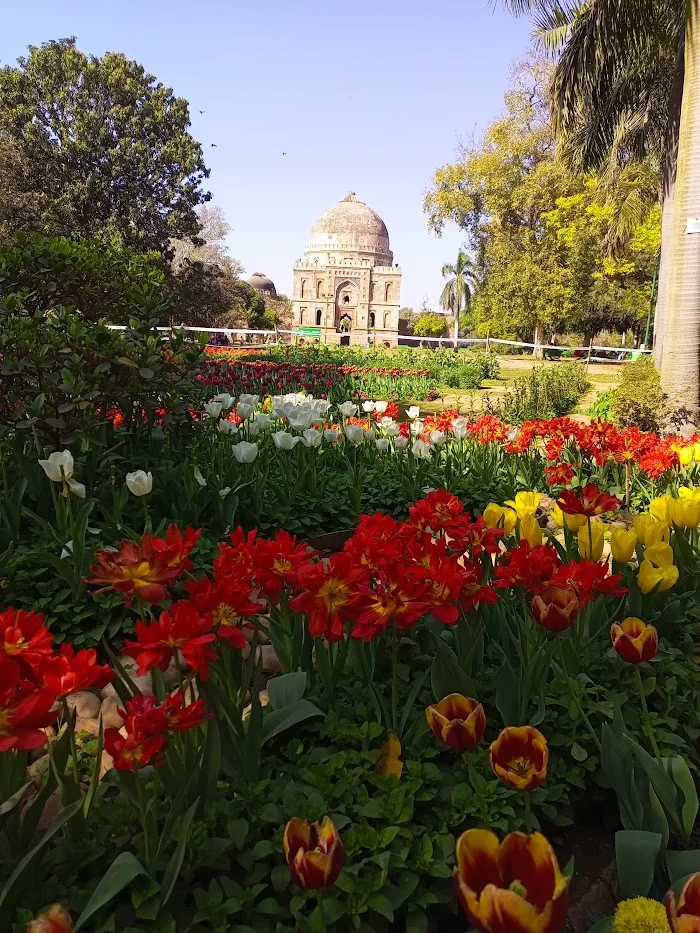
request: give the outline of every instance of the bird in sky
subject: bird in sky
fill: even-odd
[[[199,110],[199,113],[202,114],[206,113],[206,111],[204,110]]]
[[[287,155],[287,152],[283,151],[282,150],[282,155],[285,156]]]
[[[211,146],[212,147],[217,147],[217,144],[212,143]]]

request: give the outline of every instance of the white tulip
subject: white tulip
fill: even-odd
[[[303,440],[306,446],[310,448],[314,448],[321,445],[323,438],[323,434],[314,428],[309,428],[303,432]]]
[[[385,431],[389,437],[397,437],[400,432],[400,425],[396,422],[390,420],[389,424],[385,425]]]
[[[365,431],[365,439],[369,441],[371,441],[375,439],[376,435],[376,433],[374,429],[370,428]]]
[[[199,466],[196,466],[194,470],[194,477],[197,483],[202,487],[207,487],[207,481],[203,475],[201,471]]]
[[[507,440],[511,443],[516,440],[519,434],[519,430],[516,426],[516,428],[511,428],[507,433]]]
[[[292,450],[301,439],[301,438],[290,433],[280,430],[271,435],[274,443],[277,448],[283,450]]]
[[[324,415],[327,413],[331,405],[330,401],[326,399],[320,399],[315,402],[316,407],[320,415]]]
[[[72,476],[74,471],[74,459],[69,449],[62,452],[52,452],[47,460],[38,460],[39,464],[42,468],[49,479],[54,482],[60,482],[69,480]]]
[[[248,403],[241,402],[239,401],[237,408],[237,413],[241,419],[245,420],[252,414],[254,410],[254,406]]]
[[[255,411],[254,416],[254,424],[257,425],[258,430],[267,430],[271,427],[273,423],[272,419],[268,416]]]
[[[208,417],[212,419],[218,418],[221,413],[223,406],[220,401],[213,401],[204,405],[204,410]]]
[[[126,473],[126,485],[129,491],[135,496],[140,497],[148,494],[152,491],[153,483],[152,473],[150,471],[147,473],[142,470]]]
[[[419,459],[429,459],[431,455],[431,445],[424,441],[418,440],[413,443],[412,452],[415,457]]]
[[[407,447],[409,442],[408,438],[401,436],[396,436],[394,444],[396,450],[403,450]]]
[[[338,406],[339,412],[345,417],[351,417],[357,413],[357,405],[349,401],[346,401]]]
[[[346,425],[344,429],[347,440],[355,446],[360,445],[364,440],[365,433],[363,427],[360,425]]]
[[[305,430],[311,427],[314,421],[317,420],[312,412],[304,411],[300,411],[300,412],[289,417],[288,420],[289,425],[297,430]]]
[[[221,434],[227,435],[236,434],[238,431],[238,425],[231,421],[225,419],[221,419],[218,423],[218,428]]]
[[[261,430],[259,426],[256,421],[252,420],[246,424],[247,433],[250,438],[257,438]]]
[[[362,407],[365,412],[368,413],[372,412],[375,408],[375,402],[368,400],[364,401]]]
[[[411,423],[410,428],[410,432],[416,435],[421,433],[423,429],[423,420],[416,420]]]
[[[243,403],[251,406],[254,408],[258,403],[260,398],[258,395],[250,394],[241,394],[239,397],[239,403]]]
[[[333,443],[337,441],[339,436],[339,431],[336,429],[324,429],[324,436],[325,440]]]
[[[457,418],[452,421],[452,429],[454,437],[459,440],[464,439],[467,435],[467,420],[464,418]]]
[[[224,411],[229,410],[234,405],[235,397],[228,393],[222,393],[215,395],[211,402],[220,402]]]
[[[436,446],[442,444],[445,440],[445,434],[438,430],[433,430],[430,435],[430,443]]]
[[[86,489],[85,485],[79,482],[73,478],[67,479],[67,484],[70,489],[74,494],[80,498],[85,498],[86,494]]]
[[[246,464],[251,463],[255,460],[258,454],[258,444],[242,441],[231,446],[232,451],[237,462]]]
[[[73,539],[66,542],[65,546],[62,550],[60,555],[60,559],[65,559],[73,554],[73,550],[74,544]]]
[[[387,409],[388,405],[388,401],[375,401],[375,411],[380,414],[384,414]]]
[[[417,406],[411,406],[406,410],[406,414],[409,420],[414,420],[418,418],[420,414],[420,408]]]
[[[388,451],[390,447],[390,441],[386,438],[378,438],[375,442],[377,450],[381,453],[384,453]]]
[[[221,489],[218,494],[222,500],[229,494],[231,490],[231,486],[228,486]]]

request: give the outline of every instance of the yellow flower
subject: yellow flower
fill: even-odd
[[[513,509],[516,513],[518,518],[521,520],[529,516],[534,516],[540,503],[541,497],[541,493],[531,492],[518,492],[515,497],[515,500],[506,500],[505,505]]]
[[[635,518],[634,523],[634,529],[639,540],[644,546],[660,542],[668,543],[670,536],[670,525],[665,521],[660,521],[656,519],[650,513],[646,513]]]
[[[575,533],[584,525],[587,524],[587,518],[583,515],[563,513],[556,501],[551,508],[550,513],[559,528],[564,527],[565,522],[568,530]]]
[[[590,525],[590,535],[588,523],[580,528],[578,532],[578,545],[579,553],[582,558],[597,561],[601,559],[604,545],[605,527],[601,524],[597,522]]]
[[[670,500],[672,502],[672,496],[665,494],[652,500],[649,506],[649,511],[657,520],[665,522],[669,521],[668,509]]]
[[[682,447],[678,452],[679,460],[682,467],[688,467],[692,463],[694,458],[695,446],[691,445],[692,446]]]
[[[694,458],[696,462],[700,462],[700,443],[696,443],[694,447]]]
[[[639,572],[637,582],[642,593],[646,595],[656,588],[656,592],[662,592],[671,588],[677,582],[679,573],[678,568],[674,566],[656,567],[648,560],[643,560]]]
[[[672,499],[668,506],[669,518],[672,523],[679,528],[696,528],[700,523],[700,500],[693,497],[683,497],[685,498]]]
[[[534,515],[528,515],[521,518],[520,523],[520,539],[528,542],[531,548],[542,544],[543,539],[541,527]]]
[[[639,897],[621,902],[617,906],[612,925],[612,933],[668,933],[669,929],[666,912],[663,904],[645,897]]]
[[[665,567],[672,566],[674,562],[674,556],[672,547],[668,544],[664,543],[657,543],[652,545],[647,546],[644,551],[644,560],[650,562],[657,567]]]
[[[490,503],[484,511],[483,516],[485,524],[490,528],[503,528],[505,536],[512,534],[517,521],[517,516],[514,510],[508,507],[504,507],[494,503]]]
[[[380,775],[387,776],[393,776],[400,779],[403,769],[403,763],[400,758],[402,750],[400,741],[396,735],[390,734],[388,738],[380,748],[380,754],[376,764],[376,770]]]
[[[625,530],[621,528],[614,528],[611,532],[610,538],[611,552],[614,561],[621,563],[626,563],[630,561],[635,552],[635,548],[638,540],[637,533],[633,530]]]
[[[700,501],[700,487],[696,486],[692,487],[682,486],[678,489],[679,498],[684,499],[691,499]],[[700,442],[697,446],[700,449]]]

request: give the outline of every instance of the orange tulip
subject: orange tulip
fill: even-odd
[[[677,902],[672,890],[668,892],[665,901],[667,916],[672,933],[700,933],[700,872],[693,874],[684,886]]]
[[[540,786],[546,778],[549,753],[546,740],[540,731],[529,725],[519,727],[506,727],[491,745],[489,751],[489,760],[496,777],[504,783],[520,791],[530,791]]]
[[[320,824],[316,822],[311,823],[296,817],[290,820],[285,828],[283,840],[285,857],[290,869],[292,880],[300,887],[310,889],[324,888],[334,884],[344,864],[344,847],[333,821],[327,815]]]
[[[580,608],[578,599],[573,591],[565,588],[551,586],[534,596],[532,603],[532,613],[537,623],[552,632],[561,632],[571,627],[575,621]]]
[[[614,649],[622,659],[629,663],[636,664],[651,660],[658,652],[658,635],[655,626],[644,624],[640,619],[633,617],[628,617],[620,624],[614,623],[611,627],[611,638]]]
[[[73,924],[69,913],[60,905],[55,904],[41,913],[38,918],[28,924],[26,933],[73,933]]]
[[[457,752],[465,752],[470,750],[482,740],[486,727],[486,719],[483,706],[474,699],[465,697],[459,694],[452,694],[447,696],[434,706],[429,706],[426,710],[426,717],[429,725],[436,737]]]
[[[500,845],[496,835],[488,830],[470,829],[457,840],[455,880],[458,897],[471,922],[479,933],[562,933],[565,928],[568,910],[568,879],[561,873],[556,856],[548,840],[538,832],[529,836],[519,832],[510,833]]]

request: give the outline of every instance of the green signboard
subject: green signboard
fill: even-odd
[[[321,326],[307,326],[297,328],[295,332],[295,336],[300,337],[321,337]]]

